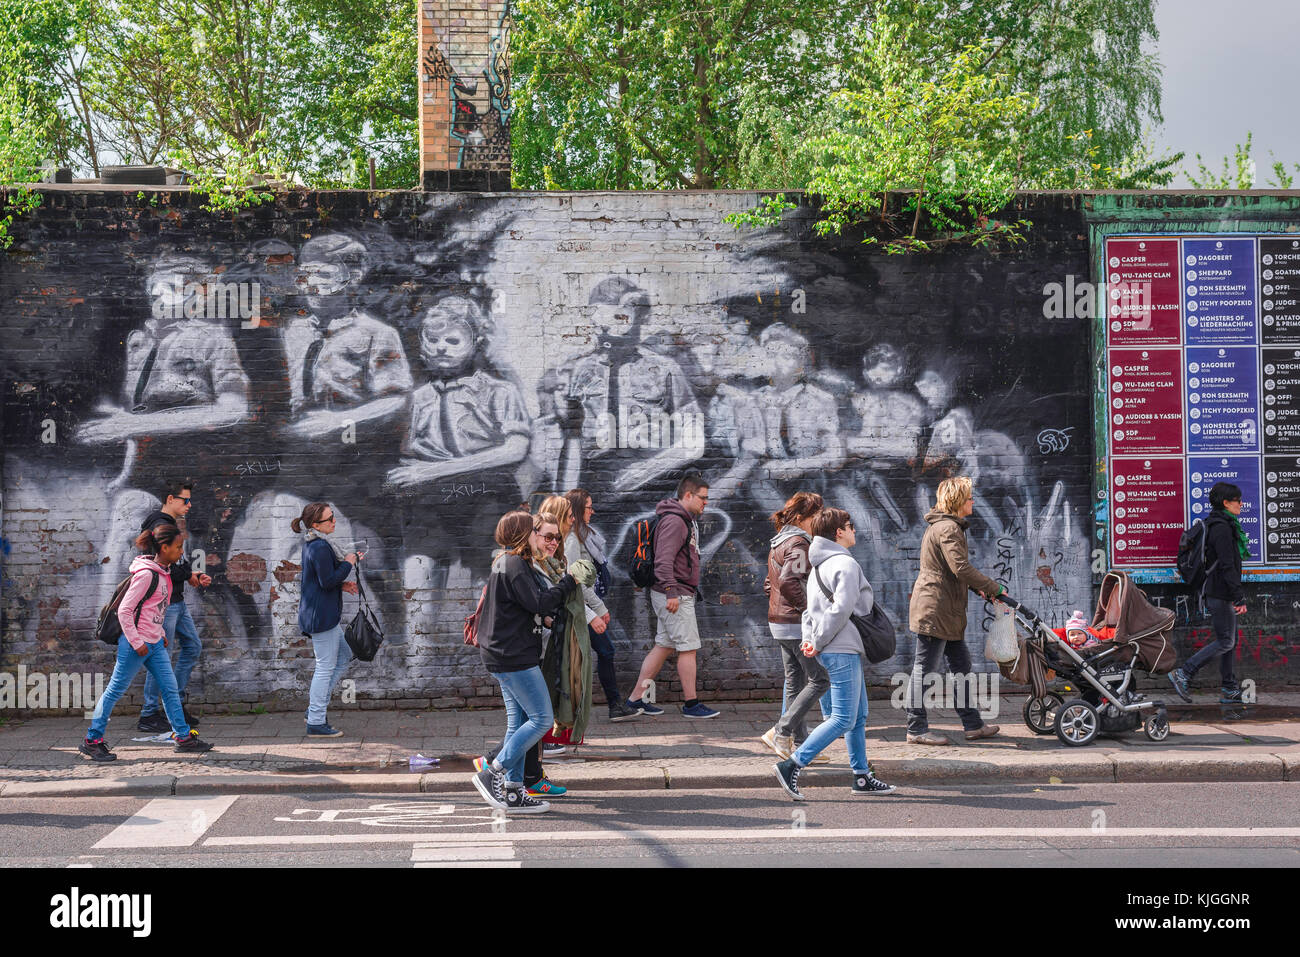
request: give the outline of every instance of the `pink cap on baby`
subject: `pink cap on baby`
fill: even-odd
[[[1065,626],[1066,630],[1082,630],[1088,628],[1088,623],[1082,610],[1075,610],[1072,616],[1067,622]]]

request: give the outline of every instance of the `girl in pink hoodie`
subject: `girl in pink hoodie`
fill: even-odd
[[[116,664],[107,688],[97,703],[86,738],[78,749],[82,754],[95,761],[110,761],[117,757],[104,743],[103,735],[114,705],[125,693],[140,668],[145,666],[159,686],[165,712],[172,726],[176,752],[200,754],[213,746],[200,740],[184,720],[183,710],[166,645],[164,620],[171,593],[169,566],[180,558],[185,543],[176,525],[163,524],[141,533],[134,544],[142,553],[130,565],[131,582],[117,609],[122,634],[118,641]]]

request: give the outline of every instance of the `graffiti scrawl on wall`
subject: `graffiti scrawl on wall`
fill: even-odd
[[[381,219],[370,213],[269,224],[266,235],[220,235],[183,219],[159,235],[122,239],[88,259],[86,237],[50,226],[43,258],[10,263],[1,293],[9,381],[33,386],[6,396],[4,533],[12,541],[38,535],[10,522],[36,508],[61,532],[22,573],[7,569],[5,652],[34,653],[61,630],[82,635],[130,556],[130,542],[167,476],[188,475],[196,484],[187,542],[216,582],[189,600],[214,646],[205,654],[203,679],[210,694],[303,690],[307,649],[296,627],[300,541],[288,524],[310,500],[333,503],[343,544],[366,549],[365,571],[392,642],[364,677],[385,694],[452,694],[481,670],[461,645],[461,626],[490,567],[492,528],[504,510],[555,491],[586,487],[616,567],[628,564],[634,522],[672,491],[684,468],[702,468],[714,486],[700,532],[706,567],[701,627],[714,641],[704,674],[718,688],[770,689],[779,679],[761,588],[773,512],[794,490],[812,489],[853,514],[861,531],[856,552],[889,612],[903,622],[921,535],[937,482],[956,472],[973,476],[978,490],[971,550],[984,569],[1051,618],[1090,604],[1086,443],[1041,438],[1086,428],[1089,412],[1086,330],[1077,330],[1078,351],[1059,346],[1069,331],[1009,317],[1003,336],[970,321],[972,299],[1042,282],[1011,277],[1009,262],[968,250],[961,262],[936,258],[923,285],[903,259],[864,258],[852,245],[810,240],[798,231],[737,234],[706,197],[618,198],[593,214],[540,197],[408,197]],[[654,633],[646,598],[622,578],[609,601],[622,639],[639,651]],[[257,290],[256,309],[206,310],[215,284]],[[53,415],[68,438],[43,443],[40,423]],[[65,307],[41,296],[53,287],[84,303]]]

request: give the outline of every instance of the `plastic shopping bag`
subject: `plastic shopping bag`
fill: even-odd
[[[999,663],[1015,661],[1018,651],[1015,617],[1011,608],[996,601],[993,605],[993,620],[989,627],[986,640],[985,654],[988,659]]]

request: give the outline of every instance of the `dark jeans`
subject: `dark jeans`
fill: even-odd
[[[941,661],[946,657],[949,669],[954,675],[963,676],[970,672],[971,659],[964,640],[949,641],[931,636],[916,634],[914,658],[906,712],[907,716],[907,733],[912,734],[924,734],[929,730],[927,714],[923,702],[926,675],[938,674]],[[956,709],[965,731],[979,730],[984,723],[977,709],[967,706]]]
[[[801,639],[775,639],[780,647],[783,660],[785,679],[783,699],[785,710],[775,725],[776,734],[783,736],[793,736],[797,743],[802,743],[809,735],[805,719],[813,704],[829,691],[831,682],[826,669],[817,657],[806,657],[801,650]]]
[[[531,787],[543,779],[544,775],[540,757],[541,743],[531,748],[525,753],[524,772],[524,783],[526,787]],[[495,760],[500,752],[502,746],[498,745],[487,754],[489,763]]]
[[[613,627],[612,618],[604,634],[599,634],[589,628],[590,646],[596,657],[596,672],[608,704],[623,701],[618,689],[615,668],[615,650],[609,634]]]
[[[1237,644],[1238,632],[1234,607],[1230,601],[1214,598],[1207,598],[1206,603],[1211,619],[1215,639],[1195,653],[1182,668],[1189,681],[1212,657],[1220,656],[1221,685],[1225,689],[1236,689],[1237,683],[1234,672],[1234,650]]]

